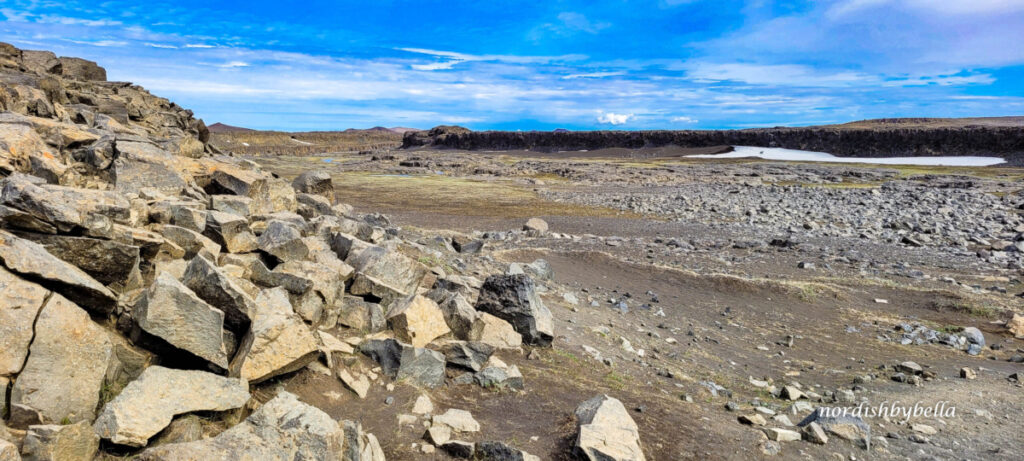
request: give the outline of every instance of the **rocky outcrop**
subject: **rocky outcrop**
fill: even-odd
[[[530,150],[544,152],[592,150],[607,148],[636,148],[674,146],[682,147],[743,146],[777,147],[830,153],[839,156],[860,157],[909,156],[991,155],[1020,159],[1024,155],[1024,130],[1019,127],[985,126],[953,127],[893,127],[865,128],[845,127],[835,126],[788,128],[767,128],[743,130],[619,131],[518,132],[504,131],[472,131],[459,127],[437,127],[429,131],[414,131],[405,133],[402,148],[426,147],[469,150]]]

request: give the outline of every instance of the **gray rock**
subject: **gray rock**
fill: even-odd
[[[384,461],[384,455],[375,437],[360,431],[358,425],[346,422],[343,428],[323,411],[299,401],[293,394],[282,392],[259,408],[243,422],[212,438],[186,443],[169,444],[148,449],[137,456],[140,461],[181,461],[226,459],[280,461],[311,460]]]
[[[260,236],[258,240],[258,248],[262,251],[274,257],[283,262],[288,261],[296,261],[305,259],[309,253],[309,249],[303,241],[301,233],[293,226],[283,221],[273,220],[268,223],[266,230]]]
[[[858,417],[849,415],[832,416],[826,413],[825,408],[818,408],[796,425],[803,428],[812,423],[816,423],[827,432],[832,434],[838,437],[855,443],[866,449],[870,449],[871,433],[870,426],[862,419]]]
[[[210,208],[217,211],[239,216],[249,216],[251,212],[252,199],[247,197],[232,195],[210,195]]]
[[[0,439],[0,461],[22,461],[22,458],[20,454],[17,446],[10,442],[1,438]]]
[[[542,236],[548,232],[548,224],[543,220],[539,218],[530,218],[524,225],[522,230],[526,231],[529,236],[538,237]]]
[[[49,252],[64,261],[73,264],[101,283],[108,285],[117,283],[124,287],[132,287],[139,282],[140,247],[109,240],[59,235],[33,234],[23,234],[23,236],[41,245]]]
[[[480,342],[458,341],[449,341],[443,345],[441,349],[444,354],[448,364],[462,367],[474,371],[480,371],[494,352],[495,348],[491,345]]]
[[[437,296],[431,297],[438,303],[447,324],[456,338],[464,340],[469,339],[470,334],[474,324],[480,315],[462,294],[436,289],[427,295],[430,296],[437,292]]]
[[[221,246],[230,253],[244,253],[251,252],[257,249],[258,245],[257,239],[251,231],[248,221],[243,216],[219,211],[208,211],[206,225],[202,232],[206,236]]]
[[[527,343],[543,346],[550,346],[554,334],[553,319],[552,315],[536,293],[533,280],[527,275],[492,275],[484,281],[476,306],[476,310],[489,313],[510,323]]]
[[[182,281],[184,285],[190,289],[200,298],[224,313],[224,325],[233,332],[241,335],[248,331],[255,311],[254,301],[244,290],[212,263],[201,256],[195,256],[187,266]]]
[[[236,378],[226,378],[206,372],[193,370],[177,370],[152,365],[144,371],[138,379],[128,384],[117,397],[105,405],[94,425],[97,434],[102,438],[117,444],[139,447],[145,446],[149,439],[169,425],[175,415],[197,411],[222,411],[242,407],[249,399],[248,384],[243,380]]]
[[[161,236],[185,250],[184,259],[190,259],[200,254],[210,260],[216,260],[221,250],[221,246],[200,233],[179,226],[167,225],[163,225],[158,230]]]
[[[502,442],[492,441],[483,441],[475,444],[474,459],[481,461],[538,461],[541,459],[522,450],[516,449]]]
[[[974,327],[966,327],[961,333],[967,340],[970,344],[977,345],[982,349],[986,344],[984,335],[982,333],[978,328]]]
[[[523,377],[517,366],[512,365],[510,366],[489,366],[474,375],[474,378],[481,387],[488,388],[505,388],[519,390],[525,389]]]
[[[252,383],[257,383],[276,376],[301,369],[317,358],[319,354],[318,344],[313,334],[301,319],[292,310],[286,291],[282,287],[263,291],[255,301],[257,311],[249,332],[245,335],[231,364],[231,375],[241,377]]]
[[[632,460],[641,461],[645,459],[640,444],[639,429],[620,401],[606,395],[601,395],[581,403],[575,411],[578,433],[576,443],[577,450],[589,461],[621,461]]]
[[[42,423],[56,423],[66,419],[72,422],[93,421],[106,374],[111,365],[114,351],[108,332],[93,322],[85,311],[58,294],[52,294],[41,310],[35,323],[35,337],[29,350],[29,356],[11,391],[11,404],[24,406],[39,413]]]
[[[228,360],[223,344],[224,312],[211,306],[201,299],[192,291],[165,272],[161,272],[133,310],[132,318],[141,330],[164,341],[175,348],[186,351],[223,369],[228,368]]]
[[[417,348],[410,345],[401,343],[393,339],[368,340],[360,346],[360,351],[380,364],[384,373],[397,380],[408,380],[411,384],[432,388],[443,385],[445,376],[445,356],[439,352],[423,348]]]
[[[96,455],[99,448],[99,438],[87,421],[79,421],[78,423],[66,425],[38,425],[29,427],[23,443],[21,459],[25,461],[92,461]]]
[[[356,296],[344,295],[336,305],[336,309],[334,309],[334,315],[337,323],[350,328],[371,333],[383,331],[386,327],[386,320],[383,309],[378,303],[368,302]],[[330,328],[330,322],[328,321],[322,326]],[[327,317],[332,317],[330,311]]]
[[[295,178],[292,183],[292,187],[299,192],[309,194],[315,194],[323,196],[332,201],[334,200],[334,188],[330,173],[324,170],[307,170]]]
[[[10,271],[40,283],[45,287],[77,301],[83,306],[99,314],[109,314],[116,304],[117,298],[115,294],[80,269],[51,255],[43,246],[15,236],[5,231],[0,230],[0,260]]]
[[[372,295],[382,300],[382,305],[386,306],[396,299],[412,295],[426,274],[426,268],[421,264],[410,259],[400,253],[377,246],[371,246],[357,252],[349,251],[345,261],[355,269],[356,274],[349,293],[359,296]]]

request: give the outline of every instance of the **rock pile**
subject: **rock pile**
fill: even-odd
[[[105,71],[94,63],[0,45],[0,244],[0,382],[11,391],[0,395],[11,437],[0,446],[37,460],[64,449],[75,452],[59,459],[92,459],[101,445],[148,460],[205,459],[314,459],[383,460],[379,443],[356,422],[335,420],[288,393],[260,384],[308,366],[322,368],[320,357],[344,384],[363,397],[371,381],[352,364],[369,357],[384,375],[429,389],[446,383],[446,366],[471,370],[478,385],[523,388],[520,371],[491,356],[497,350],[550,344],[554,335],[551,314],[541,302],[528,275],[490,277],[487,281],[428,267],[406,253],[413,247],[381,214],[357,215],[336,196],[329,174],[309,172],[289,183],[244,160],[222,155],[209,145],[207,128],[189,112],[132,84],[105,82]],[[172,443],[154,443],[160,433],[196,412],[227,412],[248,418],[214,437],[180,436]],[[505,445],[480,443],[474,451],[504,453]],[[344,342],[326,331],[346,327]]]

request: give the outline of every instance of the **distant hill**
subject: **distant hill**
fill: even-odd
[[[240,132],[244,132],[255,131],[247,128],[233,126],[221,123],[218,122],[208,126],[208,130],[212,133],[223,133]]]

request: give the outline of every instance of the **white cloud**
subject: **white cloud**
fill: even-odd
[[[154,43],[145,43],[146,46],[154,48],[165,49],[178,49],[178,47],[173,45]]]
[[[611,24],[606,22],[593,22],[584,15],[576,12],[562,12],[557,17],[565,28],[569,30],[585,32],[591,34],[595,34],[611,26]]]
[[[444,70],[452,69],[457,64],[468,62],[497,62],[515,64],[544,64],[554,62],[563,62],[583,60],[588,57],[581,55],[541,56],[495,55],[476,55],[456,52],[417,48],[396,48],[397,50],[417,54],[427,55],[447,60],[422,64],[410,64],[411,69],[423,71]]]
[[[608,77],[625,75],[626,72],[622,71],[614,71],[610,72],[596,72],[588,73],[572,74],[561,77],[567,80],[573,79],[586,78],[601,78]]]
[[[758,85],[799,86],[833,87],[838,86],[847,86],[867,84],[878,81],[877,77],[851,71],[823,72],[807,66],[787,64],[772,64],[768,65],[745,63],[722,63],[698,62],[691,65],[687,72],[687,76],[699,82],[709,82],[730,81]]]
[[[185,48],[205,49],[216,48],[212,45],[204,44],[187,44],[186,43]]]
[[[670,119],[671,122],[676,123],[690,124],[694,124],[699,122],[699,120],[686,116],[678,116]]]
[[[981,15],[1011,13],[1024,11],[1024,2],[1017,0],[844,0],[833,5],[828,11],[828,16],[834,19],[874,8],[885,7],[889,8],[898,7],[904,7],[927,13],[933,13],[943,15]]]
[[[634,118],[634,113],[624,114],[618,114],[607,112],[599,115],[597,119],[599,123],[606,124],[616,125],[621,125],[626,123],[630,120]]]
[[[230,61],[226,63],[218,65],[218,67],[225,68],[240,68],[249,67],[249,63],[243,61],[239,61]]]

